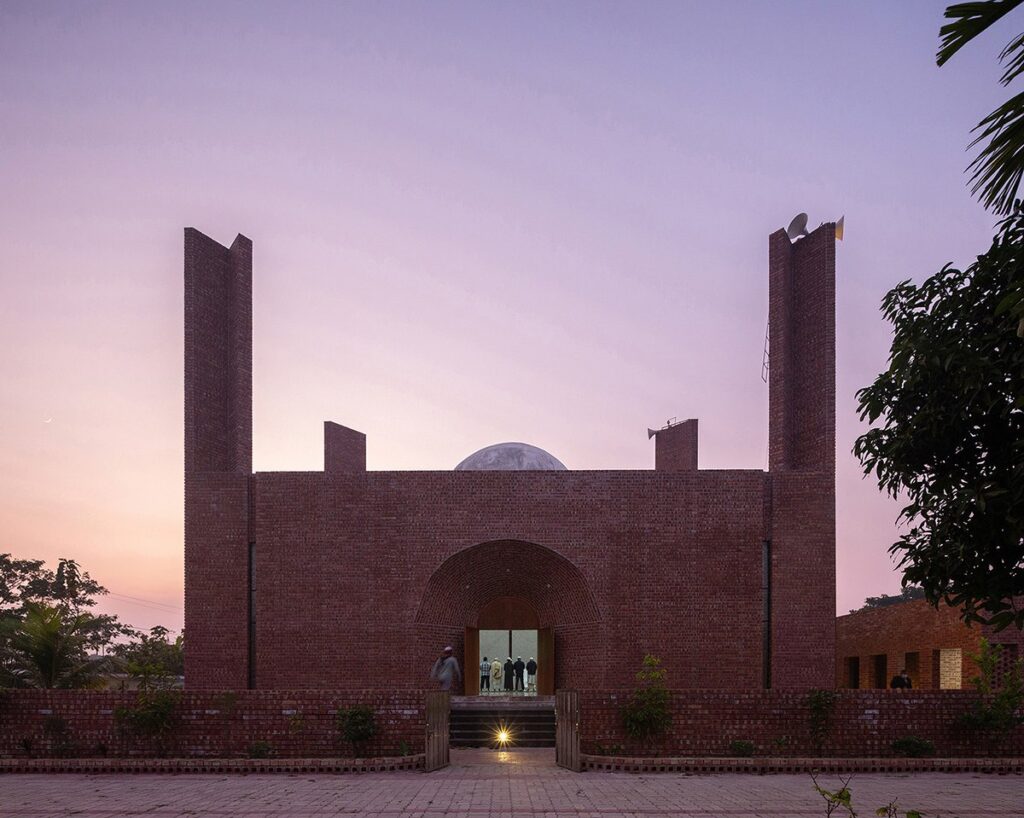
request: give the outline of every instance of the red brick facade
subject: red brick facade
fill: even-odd
[[[251,244],[241,236],[229,250],[193,230],[186,231],[186,545],[186,685],[191,689],[423,688],[438,648],[451,643],[462,658],[465,628],[480,627],[480,613],[498,597],[517,597],[554,636],[554,684],[558,687],[628,687],[645,652],[661,656],[674,686],[734,689],[831,686],[834,661],[834,552],[835,272],[833,227],[827,224],[792,246],[782,230],[770,238],[771,367],[770,470],[697,471],[695,422],[681,425],[678,457],[671,467],[645,471],[509,471],[365,472],[365,437],[331,423],[325,429],[325,472],[251,474]]]
[[[757,755],[796,756],[882,757],[894,755],[892,741],[911,735],[934,742],[938,757],[970,757],[997,754],[1011,756],[1024,754],[1024,726],[1016,728],[1007,740],[995,747],[983,737],[973,736],[958,726],[957,719],[978,698],[974,693],[962,691],[838,691],[829,731],[818,753],[810,729],[811,712],[807,702],[807,691],[673,691],[671,700],[672,728],[655,749],[662,756],[729,756],[731,741],[753,741]],[[624,734],[621,711],[629,696],[627,691],[581,691],[581,746],[584,753],[609,753],[626,756],[641,749]]]
[[[195,758],[245,758],[259,749],[279,758],[332,758],[352,753],[337,728],[337,709],[361,705],[373,707],[378,735],[359,752],[366,756],[384,756],[423,752],[425,715],[423,694],[413,691],[393,692],[348,690],[344,691],[188,691],[172,694],[179,697],[163,752],[171,756]],[[6,690],[0,698],[0,758],[35,756],[152,756],[156,750],[152,739],[125,734],[115,721],[115,709],[135,705],[137,693],[71,690]]]
[[[983,636],[992,644],[1003,645],[1003,666],[1024,655],[1024,633],[1012,627],[999,633],[978,624],[968,627],[961,621],[958,610],[942,604],[936,610],[923,599],[885,607],[861,611],[838,617],[836,621],[836,686],[842,688],[887,688],[893,676],[906,667],[915,688],[934,689],[952,686],[948,673],[945,685],[940,685],[940,669],[942,665],[942,651],[960,651],[956,677],[960,681],[952,687],[962,689],[970,687],[970,681],[977,673],[977,665],[970,659],[980,650],[980,641]]]

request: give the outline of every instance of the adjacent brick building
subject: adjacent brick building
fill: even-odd
[[[1001,670],[1008,669],[1024,651],[1024,633],[1012,627],[1001,632],[976,624],[970,627],[962,623],[958,609],[940,603],[937,609],[923,599],[850,613],[836,619],[836,686],[840,688],[887,688],[893,677],[906,668],[915,689],[966,689],[979,670],[972,658],[979,653],[981,638],[1002,646]]]
[[[827,224],[794,243],[780,230],[769,238],[769,470],[698,470],[696,420],[657,432],[655,469],[627,471],[521,470],[366,471],[364,435],[334,423],[325,423],[325,467],[323,472],[252,472],[252,242],[240,235],[228,249],[193,229],[185,230],[185,620],[188,639],[186,686],[191,689],[421,688],[439,648],[449,643],[472,668],[478,628],[529,628],[538,630],[541,693],[567,687],[619,689],[630,686],[645,652],[662,657],[673,688],[802,688],[833,685],[835,624],[835,270],[834,225]]]

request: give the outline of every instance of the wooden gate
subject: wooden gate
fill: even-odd
[[[579,728],[580,724],[580,711],[578,690],[563,690],[556,693],[556,763],[560,766],[578,773],[581,769]]]
[[[449,736],[450,694],[446,691],[430,691],[426,695],[425,771],[431,771],[447,766],[449,762]]]

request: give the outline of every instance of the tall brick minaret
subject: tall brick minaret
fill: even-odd
[[[835,403],[836,384],[835,309],[835,224],[827,223],[793,243],[782,229],[769,237],[769,476],[770,508],[767,523],[771,560],[771,687],[834,687],[835,551]]]
[[[190,648],[186,653],[186,685],[190,688],[246,688],[250,681],[250,643],[248,626],[250,538],[249,497],[252,462],[252,243],[240,234],[228,249],[192,228],[184,230],[184,295],[185,629]]]

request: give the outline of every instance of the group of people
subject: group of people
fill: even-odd
[[[497,657],[491,662],[485,655],[480,665],[480,694],[492,690],[492,681],[494,691],[501,690],[515,692],[536,692],[536,685],[537,663],[532,656],[525,664],[520,656],[514,662],[509,656],[503,665]],[[524,673],[526,678],[524,683]]]
[[[480,665],[480,693],[502,690],[508,692],[536,692],[537,661],[532,657],[525,663],[520,656],[514,662],[510,656],[503,665],[497,658],[491,661],[485,655]],[[437,681],[441,690],[449,691],[457,682],[462,682],[462,673],[451,646],[447,646],[434,663],[431,673],[431,678]]]

